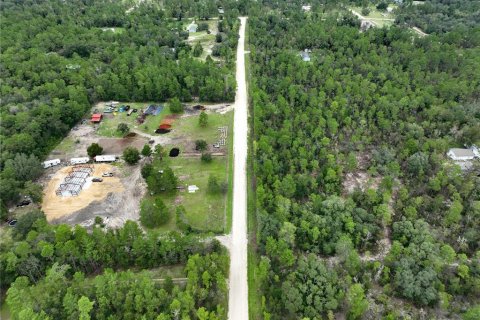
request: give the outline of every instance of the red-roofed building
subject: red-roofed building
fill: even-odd
[[[93,114],[91,120],[91,122],[95,123],[99,123],[100,122],[102,118],[102,114]]]

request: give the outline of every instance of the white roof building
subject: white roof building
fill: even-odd
[[[450,149],[447,153],[447,156],[456,161],[465,161],[472,160],[475,158],[480,158],[480,153],[477,147],[473,146],[469,149],[458,148],[454,148]]]
[[[197,32],[198,25],[193,21],[187,28],[187,29],[190,33]]]
[[[311,5],[302,5],[302,10],[306,12],[309,12],[311,9]]]
[[[312,61],[311,60],[310,56],[309,54],[310,50],[306,49],[300,53],[300,57],[301,56],[303,61],[306,62]]]
[[[194,193],[198,190],[200,189],[195,185],[189,185],[188,188],[188,192],[190,193]]]

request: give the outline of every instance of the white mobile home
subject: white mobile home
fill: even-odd
[[[59,165],[61,163],[60,159],[51,159],[53,160],[48,160],[43,162],[43,166],[45,169],[53,166]]]
[[[70,164],[72,165],[81,164],[85,164],[89,162],[91,160],[87,157],[82,157],[78,158],[71,158],[70,160]]]
[[[114,155],[99,155],[94,158],[96,162],[112,162],[116,161],[116,156]]]

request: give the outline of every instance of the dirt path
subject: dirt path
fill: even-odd
[[[427,34],[417,27],[412,27],[413,30],[418,34],[423,37],[429,35]]]
[[[248,126],[247,115],[247,96],[245,70],[245,56],[244,49],[246,17],[242,17],[239,33],[239,40],[237,50],[236,72],[237,90],[235,103],[234,126],[234,174],[233,197],[233,213],[230,253],[229,298],[229,303],[228,320],[244,320],[248,319],[248,295],[247,272],[247,234],[246,221],[247,217],[246,210],[247,201],[246,196],[246,165],[248,144],[247,143]]]

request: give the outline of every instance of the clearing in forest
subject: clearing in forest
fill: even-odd
[[[109,193],[117,193],[121,192],[125,189],[119,177],[116,176],[103,178],[103,182],[92,182],[92,177],[101,177],[104,172],[118,172],[114,166],[107,164],[94,164],[94,169],[78,196],[65,196],[57,195],[56,191],[60,185],[64,182],[66,176],[71,169],[71,166],[64,167],[57,171],[50,180],[44,190],[42,209],[45,213],[48,221],[53,221],[69,215],[74,212],[84,208],[94,201],[101,201],[106,198]]]

